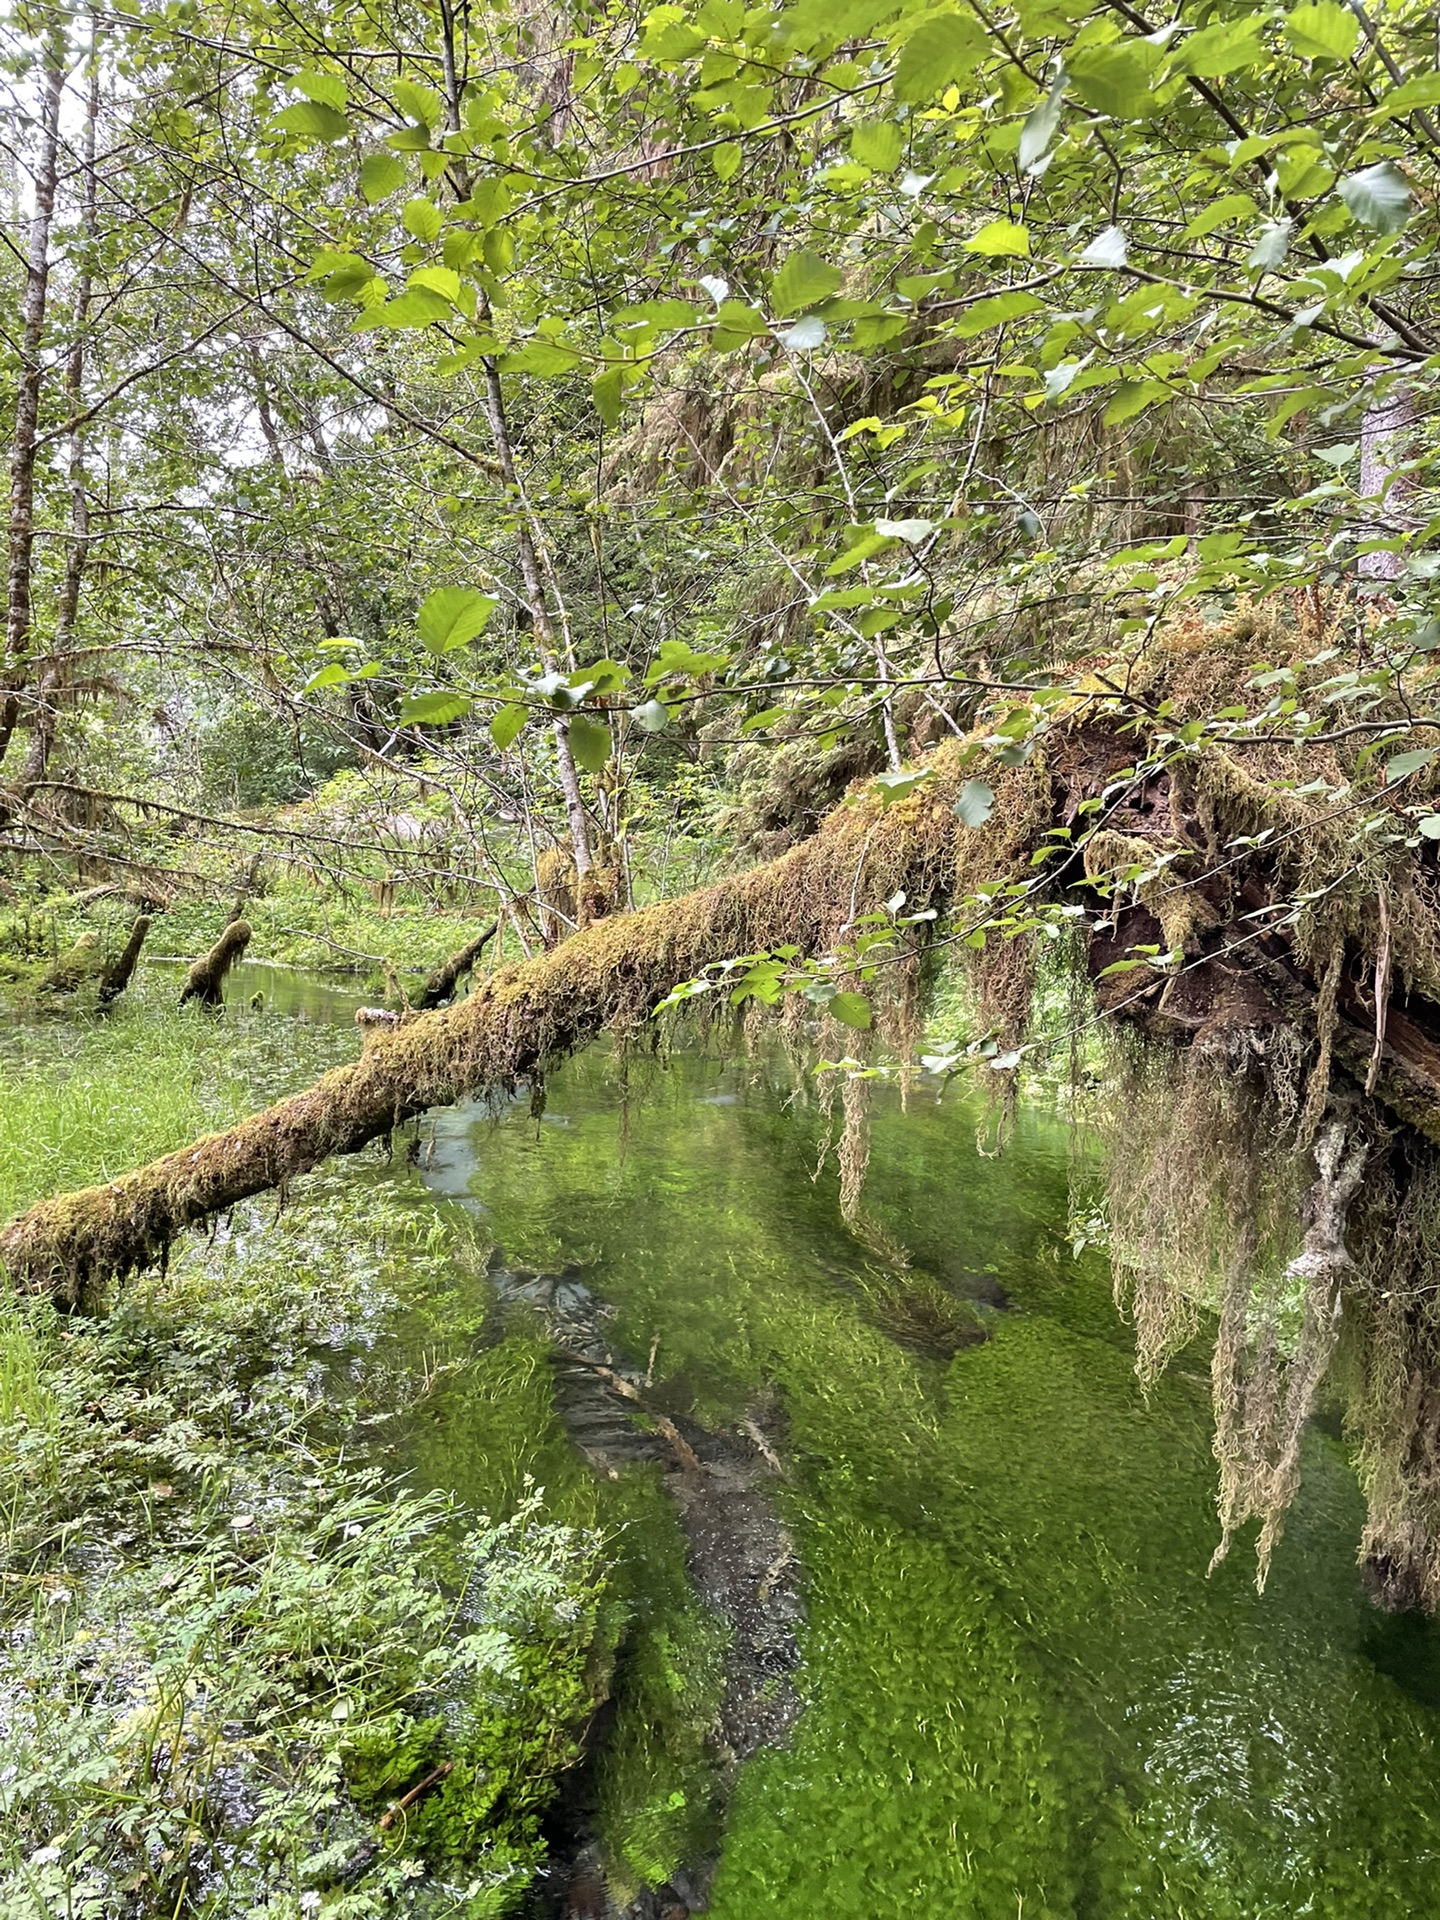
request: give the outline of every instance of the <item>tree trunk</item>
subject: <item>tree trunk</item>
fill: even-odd
[[[244,919],[235,919],[228,922],[212,949],[192,965],[183,984],[179,1003],[182,1007],[193,999],[208,1007],[222,1005],[224,982],[231,968],[244,952],[252,936],[252,928]]]
[[[460,978],[471,971],[485,947],[498,930],[499,921],[495,920],[471,941],[452,955],[428,977],[417,1003],[419,1009],[428,1011],[440,1006],[452,998]]]
[[[124,993],[132,981],[151,922],[149,915],[142,913],[134,921],[126,945],[101,977],[98,996],[101,1006],[108,1006]]]
[[[491,975],[464,1001],[369,1039],[359,1060],[226,1132],[212,1135],[116,1181],[46,1201],[0,1230],[0,1257],[15,1286],[73,1305],[98,1301],[107,1282],[160,1257],[182,1230],[258,1192],[280,1188],[333,1153],[355,1151],[425,1110],[489,1089],[515,1088],[611,1027],[640,1033],[670,988],[733,956],[788,945],[810,955],[830,952],[853,918],[903,890],[911,911],[942,902],[954,873],[956,822],[952,807],[963,776],[952,758],[944,760],[928,790],[883,810],[870,798],[836,810],[815,837],[770,864],[682,898],[597,922],[554,951]]]
[[[78,615],[82,581],[89,558],[90,538],[84,427],[76,425],[70,435],[69,477],[71,504],[71,529],[51,648],[51,659],[38,688],[31,743],[19,786],[25,799],[46,776],[58,725],[58,696],[65,682],[65,661]],[[96,135],[100,98],[100,64],[92,36],[83,149],[84,180],[79,269],[75,291],[72,341],[66,363],[65,398],[68,417],[77,421],[83,407],[86,334],[93,284],[91,252],[96,237],[97,215]]]
[[[28,239],[25,286],[21,310],[21,365],[11,452],[6,640],[7,688],[0,709],[0,763],[6,755],[19,717],[25,658],[31,631],[31,580],[34,542],[34,477],[40,405],[44,374],[42,355],[50,261],[50,239],[56,189],[60,110],[68,45],[63,17],[58,16],[46,41],[39,149],[34,177],[34,201]]]

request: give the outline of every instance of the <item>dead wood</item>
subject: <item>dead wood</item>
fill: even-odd
[[[373,1033],[356,1063],[334,1070],[310,1089],[115,1181],[45,1201],[0,1230],[0,1257],[15,1286],[73,1305],[98,1300],[107,1282],[162,1257],[182,1230],[256,1193],[279,1188],[335,1152],[354,1152],[417,1114],[470,1094],[513,1089],[609,1028],[641,1030],[670,988],[722,960],[787,944],[805,953],[828,952],[851,920],[902,890],[914,908],[942,902],[954,881],[957,825],[953,803],[964,776],[956,755],[943,750],[934,757],[935,777],[925,789],[886,808],[868,797],[837,810],[814,838],[772,863],[687,896],[598,921],[553,951],[488,976],[464,1002],[417,1017],[389,1033]],[[221,946],[241,934],[239,922],[222,936]]]
[[[134,921],[125,946],[101,977],[98,994],[100,1005],[109,1005],[122,995],[130,984],[137,967],[142,949],[151,924],[150,916],[142,912]]]
[[[471,941],[447,958],[427,979],[416,1004],[420,1010],[433,1010],[453,998],[459,980],[473,968],[487,944],[497,931],[499,923],[497,919],[492,922]]]
[[[251,925],[242,919],[227,922],[219,939],[207,954],[193,964],[189,970],[182,988],[179,1005],[183,1006],[193,999],[211,1008],[222,1004],[224,982],[230,970],[246,949],[252,936]]]
[[[81,934],[70,949],[55,962],[39,981],[37,990],[48,993],[73,992],[94,976],[100,966],[99,936],[91,930]]]

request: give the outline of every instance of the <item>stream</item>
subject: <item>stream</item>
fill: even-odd
[[[1240,1920],[1429,1915],[1440,1864],[1440,1628],[1368,1608],[1356,1572],[1362,1501],[1339,1438],[1319,1423],[1307,1437],[1303,1484],[1262,1597],[1246,1538],[1207,1580],[1216,1531],[1207,1361],[1191,1353],[1145,1398],[1102,1257],[1067,1242],[1067,1128],[1045,1112],[1025,1111],[1003,1159],[976,1152],[979,1110],[964,1097],[878,1087],[863,1236],[840,1221],[832,1173],[812,1179],[822,1123],[812,1096],[779,1058],[629,1062],[599,1046],[553,1075],[544,1109],[456,1107],[423,1121],[409,1170],[355,1166],[355,1177],[406,1180],[415,1205],[463,1207],[489,1254],[432,1311],[408,1310],[388,1332],[382,1364],[413,1371],[414,1401],[383,1443],[414,1478],[495,1511],[535,1481],[562,1511],[598,1513],[616,1528],[637,1636],[619,1655],[612,1713],[594,1730],[591,1762],[555,1821],[556,1871],[533,1898],[536,1915],[793,1920]],[[227,991],[308,1019],[350,1019],[355,996],[301,975],[247,965]],[[607,1888],[597,1869],[598,1835],[632,1870]],[[599,1371],[627,1382],[660,1426]]]

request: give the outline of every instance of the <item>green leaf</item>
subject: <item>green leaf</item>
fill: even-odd
[[[380,150],[368,154],[362,162],[360,170],[360,191],[367,204],[374,205],[396,191],[405,183],[405,166],[394,154]]]
[[[743,159],[743,148],[740,142],[728,142],[713,150],[711,157],[712,168],[717,178],[723,182],[728,182],[737,174]]]
[[[1046,98],[1034,107],[1024,121],[1019,138],[1017,158],[1021,171],[1032,176],[1043,172],[1062,118],[1064,78],[1063,72],[1057,79]]]
[[[893,85],[894,96],[901,101],[928,102],[952,84],[974,72],[987,51],[987,40],[973,16],[951,12],[937,15],[923,22],[907,41],[900,56]]]
[[[857,124],[851,131],[850,151],[856,161],[879,172],[892,172],[899,164],[903,151],[904,141],[901,127],[893,121],[874,121]]]
[[[1390,161],[1383,162],[1349,176],[1339,183],[1338,191],[1349,212],[1361,224],[1385,236],[1403,230],[1409,216],[1411,196],[1408,183]]]
[[[623,373],[620,367],[613,367],[593,377],[591,388],[593,402],[604,425],[609,429],[618,426],[622,416]]]
[[[410,275],[408,285],[413,289],[420,289],[437,294],[450,305],[456,305],[460,296],[460,282],[458,274],[453,270],[440,266],[419,268]]]
[[[547,378],[559,377],[572,371],[580,362],[581,356],[576,350],[556,342],[536,339],[515,352],[505,356],[502,365],[506,372],[526,372]]]
[[[1315,0],[1315,4],[1303,4],[1293,9],[1286,18],[1285,33],[1291,45],[1302,57],[1347,60],[1354,55],[1359,42],[1360,22],[1351,9],[1335,0]]]
[[[345,666],[339,663],[332,662],[319,669],[305,684],[302,690],[305,694],[318,689],[346,683],[350,680],[351,674]]]
[[[572,715],[568,723],[568,734],[571,750],[576,763],[585,771],[600,772],[606,766],[612,751],[612,737],[608,725],[579,712]]]
[[[841,272],[811,252],[800,250],[790,255],[779,269],[771,284],[771,304],[777,314],[788,315],[814,305],[834,294],[843,282]]]
[[[1257,211],[1254,200],[1246,193],[1232,193],[1223,196],[1202,209],[1185,227],[1183,238],[1202,238],[1222,226],[1253,217]]]
[[[1286,257],[1294,224],[1290,219],[1268,220],[1260,229],[1246,259],[1247,267],[1263,270],[1279,267]]]
[[[684,60],[707,44],[707,35],[688,23],[679,7],[662,6],[652,10],[647,17],[646,31],[640,49],[642,56],[648,59]]]
[[[271,124],[278,129],[312,141],[333,142],[346,138],[350,131],[349,123],[343,114],[320,102],[304,101],[290,106],[276,116]]]
[[[990,786],[981,780],[971,779],[964,784],[955,804],[955,812],[963,825],[973,828],[982,827],[988,820],[994,805],[995,795]]]
[[[670,719],[669,709],[660,700],[652,699],[634,709],[631,718],[645,731],[651,733],[661,732],[668,726]]]
[[[408,698],[401,705],[397,718],[400,725],[445,725],[465,716],[471,711],[472,703],[466,696],[447,690],[440,690]]]
[[[390,91],[396,103],[407,118],[428,128],[438,125],[443,117],[444,104],[441,94],[436,90],[405,79],[397,79],[390,83]]]
[[[474,639],[484,630],[498,602],[498,598],[469,588],[453,586],[438,588],[429,594],[419,609],[417,623],[421,640],[428,651],[438,656],[452,651]]]
[[[1393,783],[1427,767],[1433,759],[1437,750],[1432,748],[1423,748],[1408,751],[1394,757],[1385,764],[1385,775],[1387,783]]]
[[[1221,77],[1231,72],[1261,64],[1267,56],[1258,36],[1265,22],[1261,15],[1249,15],[1236,20],[1217,22],[1191,35],[1184,43],[1179,63],[1186,72],[1205,78]]]
[[[501,708],[493,717],[490,723],[490,731],[493,742],[499,751],[506,751],[514,742],[528,720],[528,709],[523,705],[511,703]]]
[[[328,107],[342,113],[347,100],[347,90],[345,82],[339,75],[310,68],[295,77],[292,84],[311,101]]]
[[[1007,219],[998,219],[988,223],[964,243],[965,250],[986,257],[1028,257],[1031,248],[1028,229]]]
[[[443,223],[439,210],[427,197],[416,197],[407,202],[402,213],[402,222],[406,230],[422,243],[432,244],[439,238]]]
[[[971,338],[989,329],[1042,308],[1045,303],[1034,294],[1016,291],[992,296],[978,301],[963,311],[954,324],[956,333],[963,338]]]
[[[876,776],[873,785],[883,809],[908,796],[933,777],[933,769],[925,768],[918,770],[906,770],[887,772]]]
[[[853,992],[840,992],[833,995],[825,1004],[826,1010],[831,1016],[842,1024],[853,1029],[864,1030],[871,1028],[872,1018],[870,1004],[864,996]]]
[[[756,337],[768,331],[768,324],[765,317],[759,310],[742,302],[734,300],[725,300],[720,305],[715,316],[715,331],[742,336],[747,339]]]
[[[1146,64],[1132,48],[1122,44],[1112,44],[1104,47],[1083,49],[1072,56],[1069,67],[1069,80],[1082,100],[1098,112],[1118,118],[1130,119],[1145,117],[1153,106],[1149,72]]]
[[[352,324],[352,332],[370,331],[378,328],[393,329],[419,328],[451,318],[453,311],[448,301],[438,294],[422,287],[415,287],[397,298],[363,311]]]
[[[656,658],[645,675],[645,685],[654,686],[661,679],[673,674],[691,678],[697,678],[720,669],[728,664],[728,656],[717,652],[699,652],[691,648],[686,642],[672,639],[661,643]]]
[[[1417,823],[1418,832],[1425,838],[1433,840],[1440,840],[1440,814],[1431,813],[1420,818]]]
[[[1106,407],[1103,417],[1104,425],[1121,424],[1137,415],[1156,402],[1169,397],[1169,390],[1158,380],[1149,379],[1140,381],[1128,381],[1121,384]]]

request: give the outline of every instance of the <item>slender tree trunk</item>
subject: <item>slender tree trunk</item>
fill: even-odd
[[[21,791],[26,797],[46,775],[58,725],[58,696],[65,684],[66,658],[77,619],[83,578],[89,560],[90,536],[84,427],[76,425],[69,439],[69,479],[71,506],[71,533],[57,611],[50,660],[38,688],[31,744],[21,781]],[[93,283],[91,255],[97,228],[96,133],[100,99],[100,69],[95,31],[92,27],[83,151],[84,178],[80,257],[73,312],[73,336],[66,363],[65,400],[68,417],[78,419],[83,407],[86,337]]]
[[[1391,538],[1403,530],[1407,489],[1405,478],[1394,473],[1405,457],[1405,439],[1414,426],[1414,399],[1408,388],[1396,385],[1383,399],[1371,401],[1361,418],[1360,494],[1375,502],[1369,521],[1360,528],[1360,539]],[[1394,581],[1403,578],[1407,569],[1401,553],[1381,550],[1360,555],[1357,568],[1362,578]]]
[[[504,484],[516,506],[517,545],[524,600],[530,615],[536,641],[547,669],[554,670],[559,655],[545,576],[555,583],[532,508],[516,469],[501,380],[494,358],[484,360],[486,414]],[[552,730],[577,882],[583,880],[593,864],[588,818],[569,738],[569,720],[556,718]],[[456,56],[454,10],[450,0],[440,0],[442,55],[449,127],[453,133],[461,129],[460,100],[462,80]],[[456,191],[468,192],[468,179],[462,167],[456,171]],[[574,665],[567,633],[563,649],[569,667]],[[557,589],[554,597],[556,607],[564,609]]]
[[[34,201],[28,239],[25,286],[21,311],[21,367],[11,454],[6,637],[6,690],[0,710],[0,762],[5,758],[19,716],[25,657],[31,634],[31,581],[34,539],[34,476],[40,405],[44,376],[42,353],[50,261],[50,240],[56,190],[60,111],[68,46],[63,15],[57,17],[46,40],[39,145],[34,180]]]

